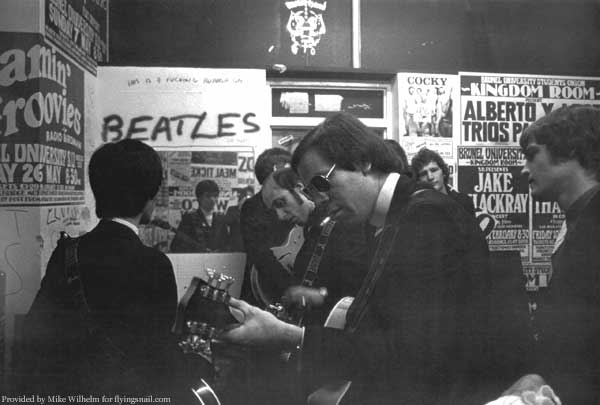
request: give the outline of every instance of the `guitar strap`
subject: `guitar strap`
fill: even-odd
[[[357,295],[348,311],[345,330],[352,332],[355,331],[366,310],[367,303],[374,287],[384,270],[388,257],[395,242],[399,229],[395,226],[386,226],[378,237],[380,241],[375,252],[369,271]]]
[[[308,287],[312,287],[317,277],[319,266],[325,249],[329,238],[335,225],[335,221],[331,220],[323,226],[310,260],[307,266],[302,282],[302,286]]]
[[[357,295],[348,311],[346,325],[345,329],[352,333],[355,331],[366,311],[367,303],[377,282],[384,270],[390,253],[395,243],[399,230],[397,226],[393,225],[389,225],[384,227],[380,235],[377,236],[379,242],[371,263],[369,271]],[[405,211],[410,199],[425,190],[419,189],[410,194],[403,196],[399,203]]]
[[[68,236],[66,232],[61,232],[61,241],[64,246],[64,274],[67,285],[67,291],[71,295],[74,306],[84,326],[91,336],[97,337],[100,344],[109,350],[103,350],[103,354],[108,361],[114,364],[120,364],[125,357],[125,353],[117,347],[101,328],[93,318],[84,291],[77,257],[79,238],[72,238]]]

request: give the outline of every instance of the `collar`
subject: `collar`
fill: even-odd
[[[568,231],[571,231],[581,213],[592,199],[600,190],[600,183],[585,192],[573,203],[565,213]]]
[[[399,173],[393,172],[389,173],[381,189],[377,198],[373,212],[369,221],[369,223],[377,228],[381,228],[384,226],[387,213],[389,210],[397,183],[400,177]]]
[[[110,219],[111,221],[116,222],[125,226],[131,229],[135,234],[139,236],[139,228],[131,222],[126,220],[122,218],[115,217]]]

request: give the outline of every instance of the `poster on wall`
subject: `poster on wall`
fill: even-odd
[[[271,145],[271,136],[268,120],[269,96],[265,70],[240,69],[152,68],[125,67],[103,67],[98,70],[98,92],[102,125],[101,142],[109,142],[127,138],[139,139],[154,147],[187,147],[192,146],[231,147],[244,146],[256,148],[259,153]]]
[[[531,257],[529,245],[529,201],[530,197],[527,178],[520,173],[524,163],[523,156],[519,147],[485,146],[458,146],[457,150],[458,158],[458,189],[472,198],[479,221],[486,236],[490,251],[515,250],[520,252],[522,260],[529,261]]]
[[[0,206],[70,205],[84,203],[84,73],[55,47],[42,41],[38,34],[18,33],[3,33],[6,45],[0,49],[0,60],[5,61],[0,67],[0,109],[2,116],[0,124]]]
[[[399,73],[397,77],[399,106],[399,141],[405,150],[409,160],[423,147],[433,150],[439,153],[444,160],[455,158],[455,144],[453,140],[454,128],[456,128],[453,111],[458,95],[458,77],[454,75],[428,74],[421,73]]]
[[[108,62],[108,14],[109,0],[84,1],[78,0],[45,0],[45,35],[47,39],[66,53],[92,74],[96,75],[97,62]]]
[[[530,75],[460,72],[460,135],[459,160],[465,163],[470,159],[483,162],[477,170],[486,170],[487,153],[495,150],[500,151],[519,150],[519,138],[527,127],[543,116],[565,105],[578,104],[600,105],[600,78],[561,76]],[[529,246],[527,255],[520,249],[523,260],[523,267],[528,289],[533,291],[541,287],[545,287],[551,271],[550,261],[554,243],[565,217],[556,203],[533,201],[529,196],[530,203],[527,216],[528,222],[528,242]],[[473,182],[466,177],[473,176],[473,172],[459,164],[458,175],[459,185]],[[504,230],[495,213],[485,208],[480,211],[495,220],[491,235]],[[517,167],[506,166],[505,170],[512,172],[513,182],[517,174]],[[522,176],[517,184],[526,184],[526,176]],[[493,237],[489,236],[490,250],[496,249],[492,243]],[[519,157],[521,162],[518,166],[519,172],[525,162]],[[519,195],[529,191],[518,190]],[[508,247],[516,245],[509,242]]]
[[[101,67],[98,71],[99,112],[102,129],[98,134],[99,143],[112,142],[128,138],[141,140],[158,150],[163,160],[164,177],[152,223],[140,231],[144,243],[168,253],[188,253],[240,251],[239,212],[242,203],[255,192],[254,157],[271,146],[271,131],[268,123],[269,94],[264,70],[240,69],[144,68],[134,67]],[[195,192],[202,191],[200,198]]]
[[[166,253],[189,253],[242,251],[239,218],[241,205],[255,193],[254,158],[252,150],[224,150],[201,148],[192,148],[185,150],[159,150],[163,165],[164,177],[151,223],[141,229],[140,235],[143,242]]]

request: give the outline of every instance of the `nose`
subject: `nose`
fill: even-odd
[[[529,169],[528,169],[527,165],[524,165],[521,171],[521,174],[524,175],[525,175],[529,173]]]

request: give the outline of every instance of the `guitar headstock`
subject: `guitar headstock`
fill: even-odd
[[[225,326],[237,322],[229,310],[229,302],[230,298],[229,289],[234,282],[234,278],[220,273],[212,269],[206,269],[206,280],[198,277],[193,278],[185,294],[179,302],[176,319],[172,331],[182,337],[179,345],[185,353],[191,353],[200,355],[212,362],[211,342]]]

